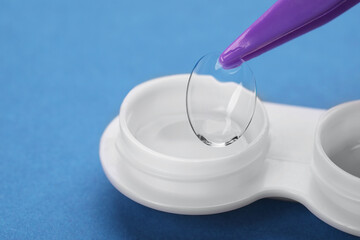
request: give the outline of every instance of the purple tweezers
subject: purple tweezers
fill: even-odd
[[[226,49],[221,55],[219,60],[224,68],[231,68],[241,65],[241,59],[249,60],[292,39],[312,30],[330,21],[360,2],[360,0],[279,0],[273,5],[258,19],[247,29],[230,45]]]

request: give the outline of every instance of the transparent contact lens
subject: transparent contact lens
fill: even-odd
[[[212,53],[201,58],[196,64],[189,78],[187,87],[186,98],[186,106],[187,114],[191,127],[198,138],[204,143],[210,146],[219,147],[227,146],[242,137],[252,121],[256,105],[256,82],[253,73],[244,60],[241,65],[235,68],[229,69],[224,69],[218,61],[220,54]]]

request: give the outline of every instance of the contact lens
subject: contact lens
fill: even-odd
[[[188,119],[192,129],[198,138],[204,143],[210,146],[219,147],[224,147],[234,142],[243,136],[251,122],[255,111],[256,103],[256,82],[252,71],[245,61],[238,67],[230,69],[224,69],[218,61],[220,53],[211,53],[202,57],[196,64],[188,80],[186,95],[186,107]]]

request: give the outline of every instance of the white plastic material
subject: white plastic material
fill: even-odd
[[[193,133],[186,117],[185,96],[188,75],[173,75],[146,82],[133,89],[124,100],[119,115],[109,125],[102,136],[100,146],[100,157],[105,173],[113,185],[125,195],[139,203],[162,211],[185,214],[209,214],[227,211],[241,207],[261,198],[270,197],[288,198],[300,202],[323,221],[343,231],[360,237],[360,101],[350,102],[336,107],[328,111],[269,103],[258,102],[252,122],[242,138],[227,147],[216,148],[205,145]]]

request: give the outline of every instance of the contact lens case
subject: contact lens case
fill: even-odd
[[[326,111],[325,110],[262,102],[258,99],[253,117],[243,136],[229,146],[219,148],[208,146],[200,141],[193,132],[187,118],[185,103],[187,82],[190,75],[174,75],[151,80],[141,84],[130,91],[122,103],[119,115],[108,125],[101,138],[100,145],[100,159],[106,175],[115,188],[131,199],[143,205],[165,212],[194,215],[219,213],[242,207],[260,198],[275,197],[290,199],[301,203],[320,219],[338,229],[360,237],[360,101],[344,103]]]

